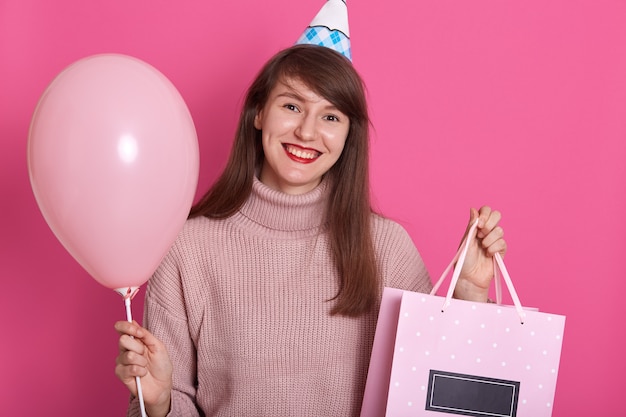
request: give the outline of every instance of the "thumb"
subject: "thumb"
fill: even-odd
[[[478,210],[472,207],[471,209],[470,207],[470,216],[469,221],[466,227],[466,229],[464,233],[463,238],[461,241],[461,245],[462,244],[464,240],[468,235],[471,228],[474,223],[479,216],[479,214]]]
[[[466,236],[470,230],[473,225],[479,217],[479,211],[475,208],[471,207],[470,210],[470,216],[469,221],[466,228]]]
[[[469,221],[470,225],[479,217],[479,213],[477,209],[472,207],[470,209],[470,217]]]
[[[472,207],[471,209],[470,207],[470,216],[469,221],[466,228],[465,235],[467,237],[470,231],[479,218],[480,217],[480,213],[477,209]],[[477,236],[476,237],[480,235],[480,224],[477,225],[476,234],[473,236]]]

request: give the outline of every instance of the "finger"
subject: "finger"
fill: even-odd
[[[491,214],[491,207],[487,206],[483,206],[478,210],[479,216],[479,223],[478,227],[482,229],[485,225]]]
[[[499,223],[501,220],[502,216],[500,211],[496,210],[491,210],[491,211],[483,226],[483,229],[487,230],[491,230],[495,228]]]
[[[482,207],[480,211],[478,232],[477,236],[480,238],[484,238],[486,236],[496,227],[497,227],[502,217],[500,212],[485,206],[486,207]]]
[[[146,347],[142,340],[143,339],[138,339],[124,333],[119,339],[118,343],[118,347],[121,354],[122,353],[128,351],[132,351],[138,354],[143,355],[145,352]]]
[[[507,245],[504,239],[499,239],[498,241],[486,248],[485,249],[486,253],[490,256],[494,256],[496,253],[500,253],[503,257],[504,256],[507,250]]]
[[[502,227],[496,226],[490,231],[485,235],[481,242],[482,247],[486,249],[492,246],[497,243],[502,244],[498,241],[504,241],[503,236],[504,238],[504,231]]]
[[[167,353],[166,349],[162,342],[150,332],[136,323],[120,322],[116,323],[116,325],[123,333],[120,339],[120,349],[132,350],[145,355],[149,353],[158,355],[160,354]],[[146,348],[148,352],[145,351]]]
[[[481,229],[485,223],[488,217],[491,209],[487,206],[483,206],[479,209],[471,208],[470,211],[470,223],[468,226],[468,230],[474,222],[478,219],[477,230],[476,238],[483,238],[480,234]]]
[[[144,336],[144,332],[148,332],[144,328],[140,326],[137,322],[133,320],[132,322],[124,321],[120,321],[116,322],[114,326],[116,331],[121,335],[126,334],[131,336],[140,338]]]
[[[130,388],[134,388],[135,383],[135,377],[144,377],[149,373],[146,367],[135,365],[129,365],[117,364],[115,368],[115,375],[122,381]]]
[[[148,365],[148,361],[145,356],[134,351],[124,351],[119,354],[116,358],[116,364],[120,365],[129,366],[136,365],[141,367],[145,367]]]

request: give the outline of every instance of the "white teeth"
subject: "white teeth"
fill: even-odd
[[[299,158],[308,159],[313,159],[317,156],[315,153],[304,151],[297,149],[289,147],[288,146],[287,151],[290,153]]]

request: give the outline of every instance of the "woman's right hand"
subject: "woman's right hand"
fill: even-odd
[[[173,368],[166,349],[162,342],[136,322],[120,321],[115,324],[115,328],[120,335],[119,344],[119,354],[116,360],[115,374],[123,382],[133,395],[137,397],[136,377],[140,377],[144,402],[147,413],[151,416],[165,416],[169,411],[170,407],[172,383],[172,374]]]

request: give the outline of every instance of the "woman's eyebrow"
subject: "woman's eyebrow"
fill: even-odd
[[[277,98],[285,97],[286,98],[290,98],[302,101],[306,101],[304,97],[294,91],[285,91],[287,92],[283,92],[277,95]]]
[[[280,93],[275,97],[280,98],[289,98],[304,102],[308,102],[311,101],[307,99],[295,91],[291,90]],[[331,103],[330,103],[324,107],[327,110],[339,111],[337,107]]]

